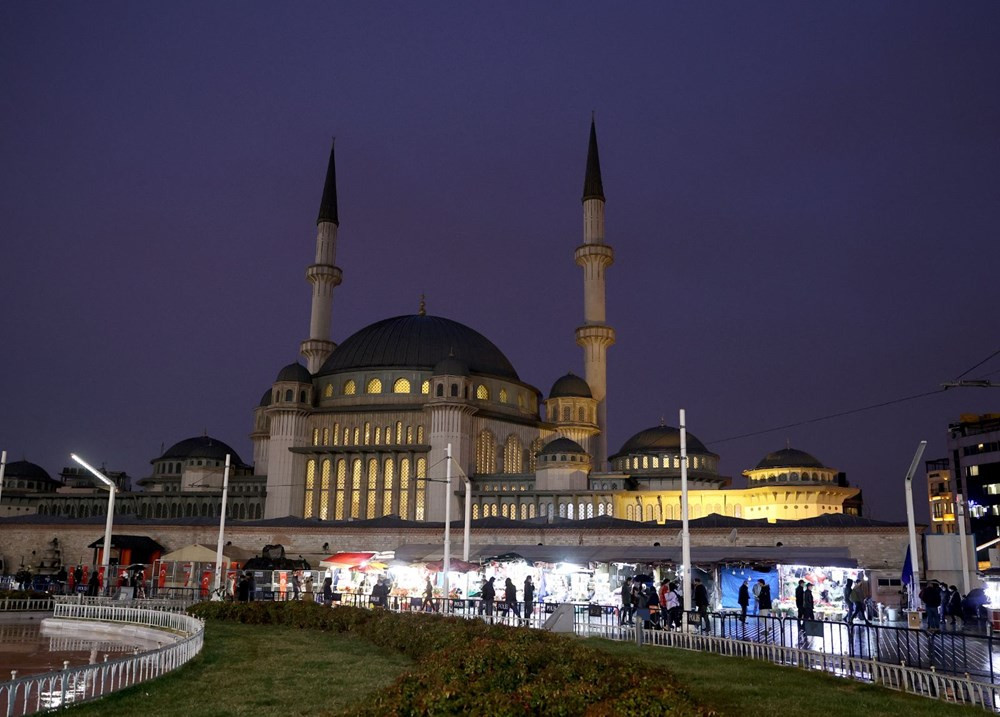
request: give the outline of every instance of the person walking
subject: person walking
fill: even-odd
[[[298,601],[301,589],[301,579],[299,573],[295,572],[292,576],[291,584],[292,588],[292,601]]]
[[[680,598],[677,592],[675,583],[671,582],[668,586],[663,606],[666,611],[666,626],[669,630],[675,627],[679,629],[682,625],[681,619],[682,609]]]
[[[843,592],[843,598],[845,605],[845,622],[849,623],[853,621],[853,612],[854,606],[851,597],[854,582],[852,578],[847,578],[844,585]]]
[[[699,616],[699,624],[703,633],[707,634],[711,634],[711,625],[708,613],[709,601],[707,589],[699,577],[694,579],[694,600],[697,612]]]
[[[91,574],[86,591],[86,595],[92,597],[98,596],[100,589],[100,581],[97,570],[94,570]]]
[[[759,606],[758,614],[764,616],[770,615],[772,608],[772,600],[770,586],[761,579],[759,580],[761,587],[758,598]]]
[[[928,631],[938,631],[940,628],[940,617],[941,595],[940,589],[937,581],[931,581],[918,595],[925,605],[927,618],[927,627]]]
[[[431,611],[438,612],[438,609],[433,600],[434,594],[433,585],[429,576],[426,579],[425,589],[423,596],[423,608],[425,612]]]
[[[814,607],[814,598],[811,584],[806,584],[804,591],[803,602],[803,619],[808,620],[815,620]]]
[[[871,625],[868,615],[866,601],[867,597],[865,587],[865,583],[860,579],[855,582],[850,594],[850,598],[853,605],[853,611],[851,619],[848,621],[853,623],[853,619],[859,615],[863,618],[866,625]]]
[[[523,589],[524,613],[524,622],[529,625],[534,612],[534,585],[530,575],[525,578]]]
[[[322,589],[323,604],[327,607],[332,607],[333,600],[332,579],[333,578],[327,577],[324,581]]]
[[[752,590],[754,601],[754,607],[753,614],[758,616],[760,609],[760,592],[764,584],[763,579],[759,579],[754,584]]]
[[[517,598],[517,594],[516,587],[509,576],[505,582],[504,592],[505,602],[505,613],[512,611],[519,622],[521,617],[520,607]]]
[[[494,588],[495,577],[490,577],[483,585],[481,595],[480,613],[484,613],[488,616],[492,618],[495,595],[495,586]]]
[[[631,597],[632,593],[631,578],[626,578],[622,584],[620,589],[621,593],[620,625],[631,624],[632,618],[632,602]]]
[[[800,623],[804,618],[804,597],[805,589],[804,591],[805,581],[800,579],[795,590],[795,599],[797,614],[797,619]]]
[[[750,599],[750,595],[748,583],[748,580],[744,579],[739,589],[738,598],[738,603],[741,607],[741,612],[740,621],[745,625]]]
[[[956,620],[962,618],[962,610],[961,606],[962,598],[957,586],[952,585],[948,594],[947,613],[951,619],[951,626],[956,628]]]

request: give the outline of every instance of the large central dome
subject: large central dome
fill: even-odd
[[[460,323],[445,318],[417,314],[395,317],[374,323],[354,333],[338,346],[320,369],[317,375],[360,369],[394,367],[432,370],[439,362],[451,355],[466,364],[472,373],[495,376],[520,381],[517,373],[505,355],[490,341],[480,333]]]

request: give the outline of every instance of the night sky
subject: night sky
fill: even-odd
[[[499,345],[524,380],[547,394],[556,377],[584,369],[573,331],[582,320],[582,276],[572,257],[582,238],[581,198],[591,112],[595,111],[607,205],[606,238],[617,254],[608,276],[608,319],[619,339],[609,353],[609,447],[613,452],[631,435],[687,409],[689,430],[722,456],[721,470],[743,486],[741,472],[789,441],[863,486],[868,516],[903,519],[902,480],[920,438],[930,441],[925,458],[943,457],[947,425],[965,412],[1000,411],[1000,390],[958,389],[844,417],[763,431],[935,390],[1000,349],[998,291],[1000,196],[1000,2],[949,3],[342,3],[3,3],[0,17],[0,447],[57,475],[73,450],[95,464],[143,478],[163,447],[208,431],[249,461],[252,409],[309,332],[310,288],[303,275],[315,251],[315,224],[331,137],[336,135],[340,228],[337,262],[345,279],[334,295],[334,340],[383,318],[416,312],[424,292],[429,313],[466,323]],[[964,376],[1000,381],[1000,355]],[[916,503],[927,518],[922,468]]]

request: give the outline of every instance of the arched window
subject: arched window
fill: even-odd
[[[346,477],[346,461],[340,458],[337,463],[336,489],[335,498],[334,519],[339,520],[344,520],[344,501]]]
[[[179,517],[178,514],[178,505],[174,502],[170,507],[170,517],[173,518]]]
[[[343,395],[356,395],[356,382],[352,379],[350,379],[345,382],[343,389]]]
[[[525,408],[525,399],[524,394],[518,392],[517,400],[518,408],[523,411]]]
[[[333,385],[328,383],[324,389],[324,397],[328,398],[333,396]]]
[[[518,474],[522,472],[522,448],[520,440],[515,434],[510,434],[505,441],[504,454],[504,472],[510,474]]]
[[[370,445],[371,441],[371,423],[366,421],[364,424],[364,435],[363,433],[364,441],[364,445]]]
[[[412,445],[414,441],[413,428],[411,424],[406,427],[406,442],[408,445]]]
[[[598,506],[598,515],[601,516],[605,515],[605,508],[604,503],[600,503]]]
[[[409,519],[409,503],[410,459],[406,458],[402,458],[400,462],[400,489],[399,506],[398,511],[401,518],[405,519]]]
[[[565,518],[566,516],[566,504],[560,504],[558,513],[560,518]]]
[[[208,505],[203,503],[201,506],[201,516],[203,517],[207,517],[208,513]]]
[[[362,467],[360,458],[352,460],[352,477],[351,500],[351,518],[360,518],[360,503],[361,489]]]
[[[301,403],[305,403],[307,399],[306,397],[306,393],[305,391],[301,391],[299,400]]]
[[[322,441],[324,446],[329,445],[330,441],[329,428],[324,428],[322,434]]]
[[[395,425],[395,444],[399,445],[403,444],[403,436],[404,438],[403,429],[403,425],[401,421],[397,421]]]
[[[506,388],[501,388],[499,394],[499,399],[500,403],[504,404],[508,403],[508,394]]]
[[[502,504],[501,507],[501,513],[502,517],[509,517],[508,512],[510,507],[506,504]]]
[[[330,459],[325,459],[322,463],[321,479],[319,499],[319,518],[322,520],[329,520],[329,514],[330,483],[332,463]]]
[[[394,382],[393,387],[393,393],[400,394],[406,394],[410,393],[410,383],[408,379],[404,378],[399,378]]]
[[[303,511],[303,517],[310,518],[313,516],[313,504],[315,484],[316,466],[316,459],[307,460],[306,468],[305,485],[305,491]]]
[[[285,401],[288,402],[292,402],[293,400],[293,392],[290,388],[285,391]]]
[[[444,385],[439,383],[436,387],[435,395],[438,397],[443,397],[444,393]]]
[[[485,385],[479,384],[476,388],[476,398],[479,400],[489,400],[489,391]]]
[[[417,444],[424,444],[424,428],[422,425],[418,425],[417,430]]]
[[[371,519],[375,518],[376,506],[376,492],[377,484],[378,462],[374,457],[368,460],[367,485],[366,518]]]
[[[359,445],[361,441],[361,436],[360,427],[356,426],[353,431],[353,441],[354,445]]]
[[[654,506],[651,504],[646,504],[646,520],[651,521],[655,519],[654,510]]]
[[[472,507],[472,519],[475,519],[474,520],[479,518],[479,505],[475,503]]]
[[[459,395],[458,390],[458,385],[454,383],[451,384],[450,393],[451,397],[456,397]]]
[[[158,503],[155,507],[155,517],[158,518],[162,518],[163,516],[163,509],[162,511],[163,506],[162,505]]]
[[[629,503],[626,507],[626,520],[634,520],[634,507]]]
[[[416,482],[415,505],[415,520],[425,520],[426,482],[426,458],[421,457],[416,460]]]
[[[605,514],[609,516],[613,516],[613,505],[610,501],[606,505],[606,509]]]
[[[562,413],[562,420],[566,422],[571,421],[571,407],[564,405]]]
[[[429,395],[430,391],[430,380],[424,380],[421,385],[421,394]]]
[[[586,413],[584,407],[579,407],[578,412],[578,421],[582,423],[586,421]]]
[[[478,436],[476,447],[476,472],[479,474],[487,475],[496,473],[496,439],[492,432],[487,429],[483,429]]]
[[[380,426],[376,426],[374,434],[374,445],[381,445],[382,430]]]
[[[366,385],[366,393],[371,394],[380,394],[382,391],[382,384],[379,378],[371,378]]]
[[[239,507],[239,519],[246,519],[246,508],[245,504],[241,504]]]
[[[527,511],[528,507],[527,504],[522,503],[520,507],[520,517],[522,520],[527,519],[528,515]]]
[[[593,518],[594,516],[594,507],[592,503],[588,503],[586,507],[586,517],[589,518]]]
[[[529,518],[535,518],[536,516],[536,508],[534,504],[530,504],[532,505],[529,505]]]
[[[383,470],[383,498],[382,515],[392,515],[392,500],[394,477],[394,464],[392,458],[385,459]]]

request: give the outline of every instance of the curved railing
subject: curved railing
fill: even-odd
[[[55,605],[53,616],[58,618],[105,623],[137,625],[172,632],[180,638],[155,650],[96,664],[70,668],[66,662],[63,670],[17,678],[16,671],[12,671],[11,680],[0,684],[0,707],[8,717],[18,717],[88,701],[132,685],[156,678],[181,666],[196,656],[203,649],[204,625],[202,620],[181,613],[143,608],[61,602]]]
[[[74,595],[60,596],[51,597],[53,605],[76,605],[109,606],[137,608],[142,608],[167,612],[182,612],[199,601],[186,598],[156,598],[124,599],[108,597],[92,597],[81,595]]]
[[[52,610],[53,602],[52,597],[37,598],[35,597],[26,598],[4,598],[0,599],[0,613],[5,612],[48,612]]]

